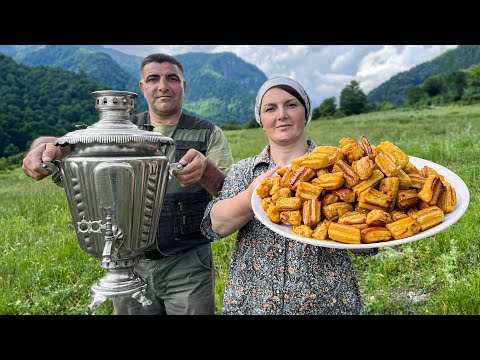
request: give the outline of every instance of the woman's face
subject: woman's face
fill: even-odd
[[[270,141],[282,144],[289,144],[303,138],[305,129],[306,113],[305,108],[297,98],[281,88],[271,88],[264,94],[260,108],[260,117],[263,129],[266,133]]]

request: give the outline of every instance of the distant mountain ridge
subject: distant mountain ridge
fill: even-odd
[[[84,72],[92,80],[99,83],[103,83],[116,89],[126,89],[133,91],[139,81],[132,76],[121,66],[116,62],[112,62],[112,58],[109,54],[92,50],[80,46],[50,45],[48,46],[35,46],[23,47],[18,50],[14,56],[14,60],[22,64],[30,67],[44,65],[52,67],[58,66],[64,69],[79,73]]]
[[[259,88],[267,79],[266,75],[255,66],[244,61],[232,53],[226,52],[222,53],[188,53],[175,56],[183,65],[187,82],[186,99],[183,106],[187,111],[199,114],[207,119],[214,119],[219,123],[229,123],[236,122],[242,125],[254,117],[254,108],[255,98]]]
[[[188,53],[175,56],[183,64],[187,83],[187,88],[184,106],[185,111],[211,121],[218,124],[226,124],[234,122],[244,124],[254,117],[253,111],[256,93],[263,82],[267,80],[266,75],[255,66],[246,62],[232,53]],[[132,91],[140,94],[134,111],[139,112],[147,110],[146,102],[138,86],[142,57],[126,54],[116,50],[97,45],[38,45],[18,46],[0,45],[0,52],[10,56],[17,62],[29,66],[37,66],[44,65],[52,67],[59,67],[77,73],[85,73],[90,79],[111,89]]]
[[[448,75],[457,71],[466,70],[472,66],[480,63],[480,45],[461,45],[456,48],[448,50],[443,53],[432,60],[418,65],[407,71],[395,75],[390,79],[371,91],[367,95],[367,100],[371,103],[380,104],[384,102],[389,102],[397,106],[402,106],[406,103],[408,91],[414,86],[421,84],[428,78],[435,75]]]

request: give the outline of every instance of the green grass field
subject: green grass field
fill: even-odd
[[[357,139],[364,134],[373,145],[386,140],[393,142],[408,154],[435,162],[449,168],[463,179],[470,191],[470,204],[465,214],[455,225],[432,237],[398,246],[381,248],[378,255],[372,258],[352,257],[368,314],[480,314],[480,186],[477,180],[480,176],[480,105],[464,107],[447,107],[416,111],[399,110],[361,115],[342,119],[313,121],[307,128],[309,137],[318,145],[336,145],[343,136]],[[7,173],[0,173],[0,314],[87,314],[90,286],[104,274],[98,261],[80,249],[77,242],[64,191],[48,180],[36,182],[24,176],[20,168]],[[266,144],[266,138],[261,128],[226,132],[235,161],[258,153]],[[216,278],[216,312],[220,314],[224,287],[235,236],[231,236],[213,243]],[[112,314],[111,302],[106,302],[95,312],[99,314]]]

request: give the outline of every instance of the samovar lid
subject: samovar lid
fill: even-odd
[[[99,114],[99,121],[91,126],[81,125],[76,127],[80,130],[72,131],[57,139],[53,144],[63,146],[71,144],[82,143],[116,143],[139,142],[158,142],[164,144],[173,144],[174,140],[157,132],[149,131],[140,129],[129,120],[134,107],[134,101],[138,94],[126,91],[109,90],[93,91],[91,94],[95,99],[95,107]]]

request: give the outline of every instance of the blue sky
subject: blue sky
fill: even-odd
[[[143,56],[155,52],[163,52],[173,55],[182,54],[188,52],[202,52],[213,53],[229,51],[233,53],[262,70],[267,77],[280,76],[289,76],[300,82],[311,96],[313,104],[317,106],[327,97],[336,96],[337,100],[342,89],[352,80],[357,80],[366,94],[396,74],[408,70],[417,65],[430,60],[447,50],[457,47],[457,45],[104,45],[132,55]]]

